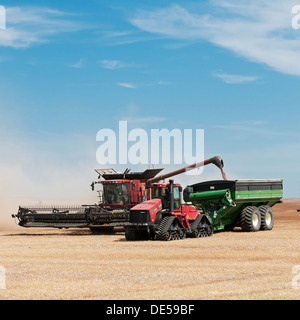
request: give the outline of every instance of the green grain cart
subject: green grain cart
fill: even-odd
[[[239,226],[244,231],[252,232],[260,230],[272,230],[274,223],[274,216],[272,208],[275,204],[280,202],[283,196],[283,180],[279,179],[274,180],[238,180],[232,181],[226,180],[208,181],[188,186],[184,190],[184,199],[186,203],[191,203],[199,209],[211,219],[214,230],[233,230],[234,227]]]

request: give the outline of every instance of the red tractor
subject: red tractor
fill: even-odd
[[[159,181],[210,163],[214,164],[220,168],[224,179],[226,178],[223,168],[223,160],[219,157],[214,157],[203,162],[180,169],[148,180],[148,188],[151,188],[151,200],[143,202],[131,208],[129,223],[125,227],[125,234],[126,240],[132,241],[137,240],[155,239],[165,241],[183,239],[187,236],[194,237],[204,237],[213,235],[213,227],[211,218],[201,211],[196,209],[193,205],[182,203],[182,188],[179,184],[175,184],[171,179],[168,184],[164,183],[156,183]]]
[[[164,241],[184,239],[187,235],[191,237],[202,237],[211,236],[213,232],[212,222],[209,216],[202,214],[202,211],[196,210],[194,206],[186,204],[181,204],[181,195],[182,189],[179,184],[174,184],[171,179],[169,184],[160,184],[152,186],[152,191],[157,198],[139,204],[130,210],[130,224],[125,227],[125,234],[126,240],[132,241],[137,240],[155,239]]]

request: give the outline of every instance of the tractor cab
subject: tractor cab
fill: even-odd
[[[170,207],[170,184],[160,183],[158,184],[153,184],[151,188],[151,191],[152,199],[158,198],[161,199],[162,203],[162,208],[165,209],[169,209]],[[173,192],[174,210],[180,210],[181,200],[181,196],[182,188],[180,184],[173,184]]]

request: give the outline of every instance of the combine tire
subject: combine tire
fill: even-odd
[[[136,237],[136,231],[135,229],[126,227],[125,230],[125,237],[127,241],[133,241],[137,240]]]
[[[149,235],[147,231],[148,230],[138,230],[134,228],[128,227],[126,227],[125,230],[125,237],[127,241],[147,240],[149,240]]]
[[[90,226],[89,228],[93,234],[98,234],[113,233],[114,229],[114,227],[108,226],[98,226],[100,227],[94,226]]]
[[[253,206],[247,206],[242,210],[240,218],[240,225],[243,231],[248,232],[256,232],[256,231],[260,230],[261,224],[261,215],[260,211],[257,207]]]
[[[261,205],[259,208],[261,216],[261,230],[272,230],[272,229],[274,225],[274,216],[272,208],[269,206]]]
[[[164,217],[159,226],[156,237],[157,240],[166,241],[184,239],[186,234],[184,229],[180,224],[178,220],[175,216],[168,216]]]

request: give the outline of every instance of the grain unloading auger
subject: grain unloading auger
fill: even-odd
[[[222,172],[224,179],[223,162],[219,155],[215,157],[196,163],[174,171],[158,176],[156,175],[164,169],[149,169],[143,172],[131,172],[127,169],[124,173],[119,173],[112,169],[95,170],[99,174],[98,181],[92,183],[92,190],[96,184],[101,184],[103,189],[99,192],[100,200],[98,204],[75,207],[50,206],[46,207],[19,207],[18,213],[11,216],[18,219],[18,224],[23,227],[58,228],[89,228],[93,231],[97,231],[104,226],[107,228],[112,229],[117,226],[126,226],[130,221],[130,209],[138,204],[151,199],[156,195],[151,193],[156,191],[154,183],[182,173],[210,164],[216,165]]]
[[[207,165],[212,164],[216,165],[221,171],[224,180],[228,180],[227,179],[226,175],[223,169],[224,167],[224,163],[220,156],[216,156],[211,158],[191,165],[172,171],[168,173],[153,177],[147,181],[147,184],[150,185],[157,182],[162,181],[168,178],[193,170]]]

